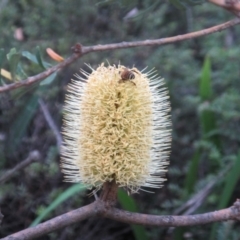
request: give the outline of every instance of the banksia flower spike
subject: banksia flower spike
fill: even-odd
[[[145,73],[135,68],[129,69],[121,65],[105,67],[103,64],[89,74],[82,70],[85,78],[75,75],[78,79],[69,84],[68,94],[66,98],[63,133],[64,137],[64,143],[62,149],[62,156],[61,165],[66,181],[75,182],[81,182],[86,184],[90,187],[95,187],[97,190],[101,188],[104,182],[116,181],[119,186],[127,188],[131,193],[136,192],[144,187],[149,187],[156,188],[161,187],[168,162],[168,150],[171,138],[169,129],[170,125],[169,114],[170,108],[166,91],[162,86],[164,81],[152,73]]]

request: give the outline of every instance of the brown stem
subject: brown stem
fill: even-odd
[[[181,35],[159,39],[151,40],[138,41],[130,42],[125,42],[112,44],[100,45],[85,47],[83,49],[83,53],[85,54],[90,52],[101,51],[118,49],[145,46],[163,45],[176,42],[183,41],[189,39],[195,38],[206,35],[216,32],[218,32],[230,27],[236,25],[240,23],[240,19],[238,18],[237,18],[230,21],[205,29]]]
[[[97,202],[88,205],[61,215],[34,227],[31,227],[13,234],[8,236],[4,238],[1,239],[4,240],[24,240],[33,239],[47,234],[72,224],[76,223],[89,217],[95,216],[97,212],[98,211],[95,211]]]
[[[201,214],[192,215],[176,216],[168,215],[170,216],[159,216],[144,214],[135,213],[129,212],[115,208],[109,209],[104,209],[105,212],[103,213],[104,217],[127,223],[133,224],[137,224],[149,226],[163,226],[168,227],[189,226],[198,225],[210,223],[235,219],[236,220],[240,220],[240,200],[238,199],[233,206],[229,208],[207,213]]]
[[[27,79],[17,82],[0,87],[0,93],[5,91],[9,91],[17,88],[30,85],[44,79],[56,71],[68,65],[77,60],[77,59],[85,54],[92,52],[111,50],[126,48],[145,46],[163,45],[176,42],[183,41],[189,39],[195,38],[206,35],[216,32],[221,31],[232,26],[236,25],[240,23],[240,19],[237,18],[230,21],[205,29],[198,31],[185,34],[172,37],[158,39],[152,40],[137,41],[131,42],[126,42],[111,44],[99,45],[84,47],[78,44],[74,46],[79,46],[79,53],[74,47],[74,54],[59,64],[45,71],[34,76],[28,77]]]
[[[117,194],[118,186],[115,181],[114,179],[112,182],[105,182],[103,186],[102,192],[100,198],[108,207],[111,207],[115,205],[117,200]]]
[[[38,159],[39,161],[40,155],[38,151],[32,151],[26,159],[21,162],[12,169],[7,171],[0,179],[0,183],[2,183],[6,181],[12,177],[15,173],[16,172],[21,170],[26,167],[30,164],[37,161]]]

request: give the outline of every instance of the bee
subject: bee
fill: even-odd
[[[136,84],[132,81],[130,80],[135,79],[135,75],[134,72],[138,74],[138,72],[137,71],[133,69],[134,70],[127,69],[129,68],[124,68],[124,70],[119,72],[120,74],[121,80],[120,78],[119,83],[121,83],[127,81],[131,81],[131,84],[132,82],[135,86]]]

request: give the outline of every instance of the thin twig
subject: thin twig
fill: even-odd
[[[15,173],[16,172],[21,170],[26,167],[30,164],[39,160],[40,156],[39,152],[35,150],[35,151],[30,152],[30,153],[26,159],[21,162],[12,169],[7,171],[0,179],[0,183],[2,183],[10,179]]]
[[[233,164],[231,164],[218,174],[218,175],[214,180],[207,184],[204,188],[193,196],[183,205],[174,211],[173,214],[179,214],[188,215],[194,213],[202,204],[206,198],[209,194],[209,193],[216,184],[219,183],[226,173],[231,169],[232,165]]]
[[[213,182],[208,183],[205,187],[191,198],[183,205],[174,211],[173,214],[181,214],[186,215],[191,214],[199,208],[202,204],[205,199],[209,194],[209,193],[216,183],[216,181],[211,181]]]
[[[183,41],[189,39],[196,38],[201,36],[208,35],[212,33],[219,32],[225,29],[238,24],[240,23],[240,19],[238,18],[237,18],[219,25],[198,31],[185,34],[172,37],[162,38],[163,39],[147,40],[142,41],[126,42],[112,44],[100,45],[85,47],[83,47],[83,52],[84,54],[95,51],[99,51],[112,50],[124,48],[136,47],[145,46],[163,45],[171,43]]]
[[[38,101],[40,105],[42,111],[47,122],[49,126],[53,132],[56,138],[57,142],[58,149],[62,148],[61,147],[62,142],[62,138],[59,131],[52,118],[49,112],[47,107],[42,99],[39,99]]]
[[[112,44],[89,46],[85,47],[81,46],[80,52],[74,51],[74,54],[62,62],[55,66],[45,71],[34,76],[28,77],[27,79],[0,87],[0,93],[5,91],[9,91],[17,88],[30,85],[44,79],[56,71],[67,66],[75,61],[82,56],[88,53],[92,52],[112,50],[127,48],[136,47],[162,45],[183,41],[189,39],[195,38],[221,31],[227,28],[231,27],[240,23],[240,19],[237,18],[230,21],[205,29],[198,31],[185,34],[176,36],[152,40],[137,41],[131,42],[124,42]],[[80,46],[80,44],[77,45]]]
[[[115,208],[110,207],[109,204],[99,199],[93,203],[54,218],[36,226],[36,227],[29,228],[8,236],[1,240],[7,240],[18,239],[24,240],[33,239],[47,234],[72,224],[76,223],[89,217],[96,216],[96,215],[109,218],[118,221],[133,224],[138,224],[148,226],[162,226],[166,227],[189,226],[198,225],[215,222],[230,220],[240,220],[240,200],[236,201],[233,206],[228,208],[217,211],[201,214],[182,216],[160,216],[144,214],[129,212]]]

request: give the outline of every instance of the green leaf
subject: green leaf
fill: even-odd
[[[195,184],[196,184],[197,180],[197,176],[199,163],[201,155],[199,149],[197,149],[194,154],[191,160],[189,169],[187,175],[185,179],[185,187],[184,189],[188,192],[186,193],[191,194],[193,192]]]
[[[51,84],[55,79],[57,75],[56,71],[55,73],[52,74],[46,78],[42,81],[41,80],[40,86],[47,85]]]
[[[20,54],[22,54],[22,56],[37,64],[38,64],[38,61],[36,56],[27,51],[24,51]]]
[[[38,103],[38,95],[37,97],[34,93],[26,102],[26,105],[18,115],[17,117],[11,126],[10,132],[8,140],[8,150],[13,153],[21,141],[32,118],[37,109]]]
[[[39,66],[40,65],[43,69],[47,69],[47,65],[43,62],[41,54],[41,50],[39,46],[37,46],[36,49],[36,58]]]
[[[35,57],[35,55],[27,51],[24,51],[20,54],[22,54],[22,56],[26,58],[36,64],[39,65],[42,67],[45,68],[43,69],[53,66],[47,62],[44,61],[43,62],[40,55],[40,52],[35,54],[37,55]],[[41,66],[41,61],[42,61],[42,64],[43,66]],[[39,53],[39,56],[37,56],[38,55]],[[38,52],[38,50],[36,51]],[[38,59],[39,58],[41,59]]]
[[[168,0],[169,2],[177,8],[181,10],[185,10],[186,8],[182,3],[180,0]]]
[[[217,126],[214,112],[210,110],[204,109],[205,105],[208,105],[211,100],[213,96],[211,80],[211,65],[210,58],[206,57],[204,61],[203,67],[201,75],[199,90],[199,94],[202,101],[202,109],[200,113],[200,121],[202,129],[202,134],[204,138],[208,139],[213,143],[214,143],[216,147],[220,150],[221,148],[220,140],[218,136],[216,135],[209,137],[209,135],[216,130]]]
[[[31,223],[30,227],[36,226],[38,224],[44,219],[61,204],[68,199],[73,196],[81,192],[85,191],[86,187],[84,185],[80,184],[75,184],[67,189],[58,196],[43,212]]]
[[[33,95],[25,102],[25,106],[23,108],[19,113],[17,117],[10,127],[10,131],[7,145],[8,147],[8,151],[13,153],[14,152],[21,141],[26,132],[27,128],[35,113],[37,109],[38,105],[38,96],[36,92],[31,94]],[[46,86],[43,86],[38,88],[38,90],[43,91],[45,87]]]
[[[21,54],[17,52],[15,48],[12,48],[8,54],[7,53],[7,58],[9,62],[11,75],[14,82],[15,79],[16,81],[17,70],[18,64],[21,57]]]
[[[203,67],[201,75],[199,91],[199,95],[200,95],[202,101],[208,101],[212,99],[212,95],[211,78],[211,65],[210,58],[208,57],[206,57],[204,61]]]
[[[185,0],[186,4],[190,6],[192,6],[202,4],[206,1],[204,0]]]
[[[138,212],[138,208],[136,203],[132,197],[127,195],[128,194],[121,189],[119,189],[118,192],[118,199],[123,209],[124,209],[131,212]],[[136,240],[148,240],[147,235],[144,227],[138,225],[132,224],[131,227],[132,229]]]
[[[104,1],[100,1],[96,3],[96,6],[105,6],[116,5],[120,8],[128,8],[128,9],[132,7],[137,5],[137,0],[130,0],[132,1],[126,0],[102,0]]]
[[[17,67],[17,73],[20,78],[20,79],[24,79],[28,77],[28,76],[23,69],[22,65],[21,64],[20,62]]]
[[[190,7],[195,5],[202,4],[206,1],[203,0],[167,0],[176,7],[181,10],[185,10]]]
[[[239,152],[236,158],[235,162],[233,166],[229,172],[226,178],[225,182],[221,196],[218,208],[221,209],[227,207],[237,183],[240,177],[240,152]]]
[[[5,59],[5,50],[4,49],[0,49],[0,71],[1,71],[3,64],[3,63]],[[1,80],[1,73],[0,75],[0,82]]]
[[[200,120],[202,129],[202,133],[204,137],[205,137],[209,136],[211,132],[216,130],[216,126],[215,115],[213,112],[214,111],[208,110],[202,110],[200,114]]]

